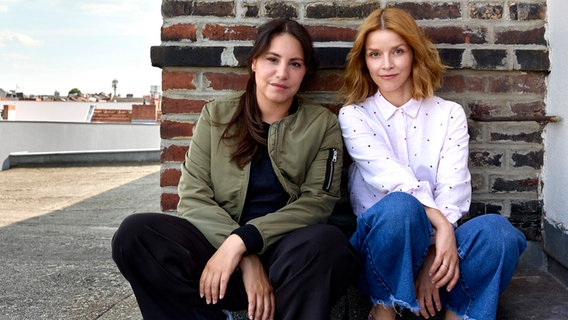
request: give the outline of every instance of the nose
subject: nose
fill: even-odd
[[[287,79],[288,73],[288,65],[285,63],[280,63],[277,68],[277,72],[276,76],[277,78],[282,80]]]
[[[384,54],[386,55],[383,55],[383,68],[386,69],[391,69],[393,66],[392,60],[388,54]]]

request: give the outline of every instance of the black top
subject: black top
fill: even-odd
[[[255,253],[261,251],[263,246],[263,240],[258,230],[252,225],[245,224],[252,219],[266,215],[276,211],[285,206],[289,198],[289,194],[284,190],[275,173],[270,159],[267,146],[262,145],[260,157],[251,162],[249,181],[245,202],[239,223],[241,227],[233,231],[233,234],[239,235],[243,241],[247,249],[247,253]],[[264,138],[268,138],[269,124],[263,122],[264,132]],[[295,100],[290,109],[290,114],[296,112],[298,105]]]

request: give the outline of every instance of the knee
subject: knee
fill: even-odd
[[[339,261],[343,261],[351,259],[356,259],[352,248],[347,238],[339,228],[329,225],[315,225],[308,228],[312,230],[307,230],[310,234],[301,245],[304,249],[312,252],[313,256],[327,257]]]
[[[427,225],[428,221],[422,204],[413,196],[403,192],[394,192],[387,195],[367,211],[362,216],[366,223],[373,226],[380,226],[388,232],[396,234],[403,234],[408,228],[423,227]]]
[[[518,247],[521,252],[526,248],[526,239],[522,232],[520,231],[511,224],[508,219],[498,214],[486,214],[475,219],[483,220],[479,224],[484,233],[491,236],[492,240],[496,242],[500,242],[506,246]]]
[[[134,214],[125,218],[122,222],[113,236],[111,245],[113,257],[115,257],[118,252],[125,251],[129,251],[146,228],[149,219],[151,214]]]
[[[526,247],[526,239],[523,233],[513,226],[508,220],[508,219],[498,214],[487,214],[473,219],[477,230],[476,236],[480,243],[495,255],[499,255],[506,260],[512,260],[516,261],[525,249]]]

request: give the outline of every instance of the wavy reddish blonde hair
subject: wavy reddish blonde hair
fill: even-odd
[[[441,86],[442,75],[446,68],[442,63],[437,50],[434,45],[418,26],[412,16],[402,9],[391,7],[384,9],[380,8],[371,13],[360,26],[352,47],[347,57],[347,63],[343,82],[340,92],[344,97],[345,105],[360,102],[377,92],[378,87],[372,79],[366,66],[365,57],[365,47],[368,34],[378,30],[389,30],[394,32],[404,39],[412,50],[414,58],[411,75],[413,86],[412,98],[417,99],[422,99],[433,96],[435,90]]]

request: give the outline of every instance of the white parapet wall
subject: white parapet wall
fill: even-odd
[[[26,153],[50,153],[71,154],[83,151],[87,154],[92,153],[94,157],[99,155],[101,151],[110,154],[121,152],[133,152],[143,150],[160,150],[160,124],[123,124],[101,123],[88,123],[21,121],[0,121],[0,162],[3,171],[10,168],[9,157],[11,153],[21,156]]]
[[[568,286],[568,203],[566,199],[568,192],[568,167],[566,163],[568,156],[568,66],[566,62],[566,54],[568,50],[568,39],[566,35],[568,24],[566,17],[568,10],[568,2],[564,0],[548,0],[547,5],[548,20],[547,37],[550,46],[551,70],[548,80],[548,90],[546,102],[547,114],[557,116],[562,120],[557,123],[548,124],[545,131],[545,156],[543,172],[543,195],[545,215],[543,225],[544,249],[550,258],[548,262],[549,268],[564,284]]]

